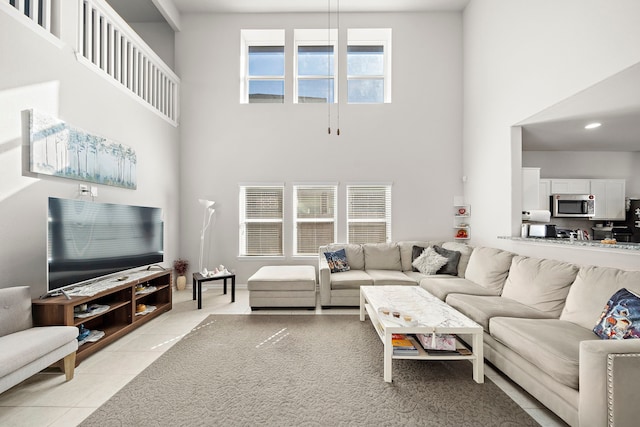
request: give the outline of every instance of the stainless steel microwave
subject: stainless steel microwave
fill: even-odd
[[[552,216],[557,217],[582,218],[589,218],[595,216],[595,204],[596,200],[594,195],[586,194],[554,194],[550,196]]]

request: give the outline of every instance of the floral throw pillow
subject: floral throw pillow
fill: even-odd
[[[423,274],[430,275],[436,274],[436,272],[448,262],[447,258],[439,254],[431,246],[424,249],[421,255],[412,262],[412,266],[416,268],[419,272]]]
[[[622,288],[613,295],[606,304],[598,322],[592,331],[602,339],[617,339],[640,338],[640,297],[624,288]]]
[[[331,273],[335,273],[340,272],[349,271],[350,267],[347,260],[346,255],[345,249],[341,249],[334,252],[325,252],[324,254],[329,266]]]

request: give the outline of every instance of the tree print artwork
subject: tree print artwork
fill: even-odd
[[[88,133],[78,128],[73,127],[58,119],[35,110],[30,110],[30,168],[32,172],[80,180],[131,189],[135,189],[137,180],[136,175],[137,158],[134,150],[129,147],[102,137]]]

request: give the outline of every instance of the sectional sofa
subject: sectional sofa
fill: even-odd
[[[487,360],[572,426],[637,426],[636,403],[637,388],[640,384],[640,339],[602,339],[592,331],[596,325],[615,317],[602,318],[602,313],[614,294],[623,288],[640,295],[640,271],[625,271],[613,268],[575,265],[554,260],[531,258],[494,248],[457,246],[465,253],[460,259],[456,274],[426,275],[412,271],[413,246],[426,247],[430,244],[439,244],[443,247],[456,248],[457,242],[400,242],[380,245],[335,245],[319,249],[320,296],[323,306],[356,305],[359,285],[384,285],[395,284],[421,286],[484,327],[484,355]],[[345,248],[349,271],[331,273],[323,261],[323,250],[334,251]],[[627,311],[624,315],[631,319],[634,314]],[[386,255],[393,261],[382,262]]]

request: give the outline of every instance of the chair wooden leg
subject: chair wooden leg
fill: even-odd
[[[75,362],[76,357],[76,353],[75,351],[64,357],[64,371],[66,379],[66,381],[70,381],[74,376]]]

